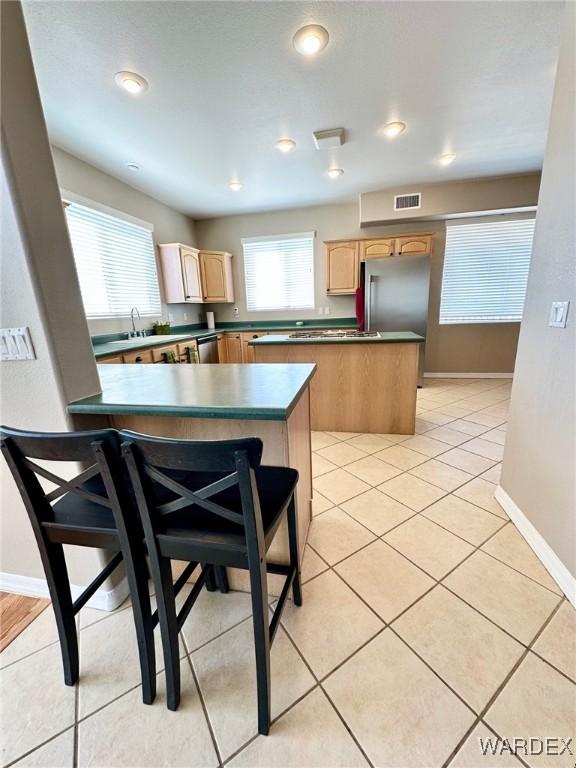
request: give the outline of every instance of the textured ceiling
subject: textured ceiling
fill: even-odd
[[[184,212],[199,217],[325,203],[354,198],[358,193],[395,185],[530,171],[541,168],[556,65],[562,2],[139,2],[33,0],[24,3],[27,26],[52,143]],[[303,59],[291,46],[292,35],[301,25],[321,22],[330,32],[330,45],[315,59]],[[342,126],[347,129],[347,142],[333,157],[314,148],[311,131]],[[115,72],[132,69],[147,78],[151,88],[141,97],[130,97],[114,84]],[[391,119],[405,121],[409,128],[393,142],[383,138],[378,129]],[[295,139],[298,147],[285,156],[272,147],[282,135]],[[441,169],[434,160],[443,152],[457,152],[456,162]],[[334,181],[324,174],[331,160],[346,172]],[[234,194],[226,185],[237,174],[245,188]],[[129,161],[142,165],[139,173],[127,170]]]

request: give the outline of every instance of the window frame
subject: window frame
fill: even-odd
[[[314,311],[316,307],[315,263],[315,249],[316,231],[311,231],[279,234],[277,235],[267,235],[241,238],[241,242],[243,253],[243,270],[244,290],[247,312],[253,313],[270,312],[291,312]],[[303,239],[308,237],[311,242],[311,251],[310,274],[311,304],[303,306],[266,307],[251,309],[249,305],[247,263],[245,250],[245,246],[251,243],[256,243],[275,242]]]
[[[139,307],[142,317],[151,318],[162,317],[163,303],[160,282],[157,250],[154,238],[154,225],[150,222],[65,189],[61,187],[60,194],[64,209],[71,204],[76,204],[149,231],[151,239],[154,271],[155,275],[159,301],[159,308],[157,312],[143,310]],[[116,313],[92,315],[84,308],[86,319],[92,321],[117,319],[130,317],[130,311]],[[75,256],[73,253],[78,282],[80,288],[80,280]],[[74,251],[71,237],[70,237],[71,246]],[[63,214],[67,219],[66,209]]]
[[[517,324],[522,322],[524,312],[526,291],[524,295],[524,302],[520,318],[505,317],[499,318],[495,317],[485,318],[475,317],[460,318],[453,320],[442,319],[442,303],[444,288],[444,282],[446,266],[446,256],[448,244],[448,231],[449,227],[485,224],[493,224],[517,221],[531,221],[536,222],[536,211],[521,213],[499,214],[485,216],[463,217],[455,217],[445,221],[445,242],[442,267],[440,291],[438,310],[438,322],[439,326]],[[528,281],[532,252],[531,248],[529,259],[526,289]]]

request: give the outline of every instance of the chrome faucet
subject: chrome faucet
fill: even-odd
[[[138,308],[135,306],[131,308],[130,314],[132,325],[132,331],[128,333],[128,338],[135,338],[142,337],[146,334],[141,330],[137,331],[135,324],[134,313],[136,312],[139,321],[141,324],[141,317]]]

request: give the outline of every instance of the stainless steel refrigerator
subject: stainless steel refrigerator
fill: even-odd
[[[426,337],[429,295],[430,273],[430,255],[403,255],[365,261],[365,329],[379,331],[411,331]],[[419,386],[421,386],[424,369],[425,343],[420,345],[419,366]]]

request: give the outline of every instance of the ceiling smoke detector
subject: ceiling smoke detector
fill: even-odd
[[[315,145],[317,149],[330,149],[337,148],[343,145],[345,141],[345,133],[343,128],[339,128],[333,129],[312,132]]]

